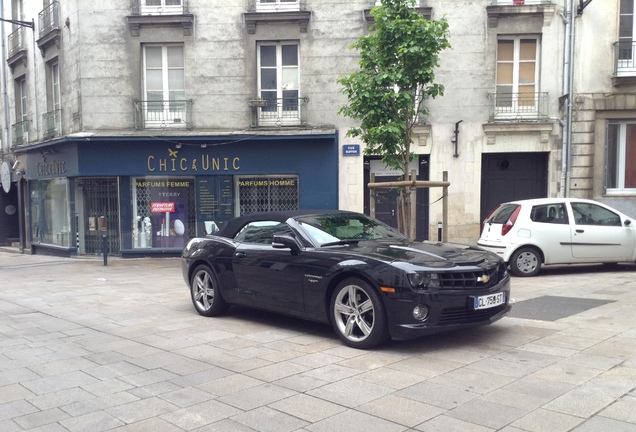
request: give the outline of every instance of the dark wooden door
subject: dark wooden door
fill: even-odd
[[[527,153],[498,153],[482,154],[481,197],[480,220],[483,221],[488,214],[501,203],[516,200],[547,197],[548,179],[548,152],[529,152]]]

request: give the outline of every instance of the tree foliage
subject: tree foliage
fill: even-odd
[[[434,70],[439,64],[439,53],[450,46],[448,24],[445,18],[438,20],[427,20],[413,8],[413,0],[382,0],[382,4],[371,11],[375,21],[370,34],[360,37],[350,48],[360,51],[359,70],[339,78],[338,82],[343,86],[342,92],[348,97],[348,104],[340,108],[339,113],[360,121],[360,126],[348,131],[348,136],[359,137],[365,144],[365,154],[381,156],[384,163],[403,172],[404,180],[408,179],[409,162],[415,157],[411,149],[413,129],[418,123],[419,116],[429,114],[423,103],[425,98],[443,95],[444,86],[435,82]]]

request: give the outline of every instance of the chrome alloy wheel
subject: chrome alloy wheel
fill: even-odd
[[[204,316],[210,317],[220,315],[227,311],[229,306],[222,297],[216,276],[207,265],[199,265],[194,271],[190,281],[191,298],[194,306],[198,313]]]
[[[205,311],[209,310],[214,302],[214,284],[208,271],[204,269],[200,269],[195,274],[193,278],[192,291],[193,300],[197,309],[201,311]]]
[[[333,306],[335,321],[340,333],[348,340],[354,342],[361,342],[368,338],[373,331],[376,320],[376,314],[373,302],[365,290],[358,286],[354,285],[348,285],[339,290]]]

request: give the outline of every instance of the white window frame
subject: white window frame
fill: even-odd
[[[143,109],[146,127],[185,127],[187,124],[187,104],[185,94],[185,53],[183,44],[147,44],[143,46],[142,54],[143,72],[143,98],[145,102]],[[170,67],[168,64],[168,49],[173,47],[181,47],[183,54],[183,67]],[[161,48],[161,67],[148,67],[146,59],[147,48]],[[147,74],[148,70],[160,70],[162,78],[162,89],[148,89],[147,82]],[[170,88],[169,70],[183,70],[183,89]],[[148,95],[148,91],[162,91],[163,95],[161,101],[161,109],[150,109],[158,105],[158,101],[149,100]],[[170,93],[174,91],[182,91],[184,95],[182,99],[171,99]]]
[[[518,6],[529,5],[538,5],[546,2],[544,1],[546,0],[495,0],[495,5],[505,6],[510,5]]]
[[[501,41],[513,41],[513,61],[501,60],[497,51],[496,60],[496,76],[501,64],[512,64],[513,74],[511,83],[500,83],[498,75],[496,77],[495,84],[495,92],[496,96],[495,105],[495,112],[499,118],[510,116],[516,118],[522,118],[526,116],[530,118],[535,118],[539,108],[539,96],[540,92],[539,73],[540,66],[539,64],[541,44],[540,38],[532,35],[525,35],[513,37],[500,37],[497,41],[497,48]],[[522,40],[530,40],[535,41],[535,55],[533,60],[520,60],[520,49]],[[534,62],[534,81],[531,83],[524,83],[520,82],[520,65]],[[511,86],[511,93],[510,106],[504,106],[498,104],[502,100],[507,101],[504,97],[505,93],[499,91],[500,86]],[[520,98],[521,93],[519,88],[532,85],[534,87],[534,95],[532,99]],[[532,102],[532,106],[528,104],[528,101]]]
[[[617,75],[633,75],[636,71],[635,49],[634,42],[636,34],[636,17],[634,13],[636,10],[636,0],[620,0],[619,5],[618,45],[617,50]],[[621,13],[623,4],[627,3],[632,5],[632,13]],[[625,28],[629,30],[630,34],[621,36],[620,29]]]
[[[19,111],[16,114],[16,123],[22,122],[28,120],[28,98],[27,87],[25,78],[18,79],[18,84],[17,86],[19,106],[18,107]]]
[[[266,94],[276,91],[276,104],[275,109],[271,105],[272,102],[270,98],[266,107],[257,107],[258,113],[258,121],[260,126],[275,125],[299,125],[301,122],[301,101],[300,76],[300,44],[296,41],[289,41],[285,42],[262,42],[257,45],[258,93],[259,97],[265,99],[269,99]],[[261,47],[270,46],[276,47],[276,66],[261,66]],[[295,46],[297,50],[297,65],[282,65],[282,50],[283,46]],[[262,88],[261,74],[264,69],[276,69],[276,88]],[[285,101],[285,91],[293,91],[297,91],[297,101],[290,110]],[[289,71],[293,72],[294,67],[296,71],[295,81],[298,88],[294,89],[287,83],[283,82],[283,78],[289,76]]]
[[[300,9],[300,0],[256,0],[256,12],[276,12],[299,11]]]
[[[56,110],[61,109],[61,98],[60,83],[59,64],[56,60],[50,64],[50,80],[52,101],[52,110]]]
[[[636,136],[636,120],[624,120],[620,121],[608,121],[608,127],[617,126],[616,143],[610,143],[609,139],[610,137],[608,132],[606,139],[606,156],[607,160],[605,165],[606,175],[606,180],[605,184],[607,193],[615,195],[636,195],[636,188],[625,188],[625,179],[627,166],[633,166],[633,161],[627,161],[627,126],[629,125],[635,129],[634,133]],[[615,187],[611,188],[607,186],[610,177],[614,177]],[[611,162],[612,153],[615,153],[615,159]],[[610,146],[615,146],[614,152],[610,151]],[[609,172],[613,164],[615,172]]]
[[[179,15],[184,13],[184,0],[139,0],[140,4],[140,15]]]

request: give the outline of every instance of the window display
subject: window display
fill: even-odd
[[[31,198],[30,202],[31,208],[31,237],[33,241],[48,244],[66,247],[70,246],[71,241],[75,241],[74,235],[70,234],[71,225],[69,216],[68,181],[66,178],[57,178],[59,179],[33,181],[29,182]]]
[[[146,177],[133,179],[133,201],[132,244],[133,248],[182,248],[188,239],[195,235],[194,204],[194,181],[190,178],[165,178]]]

